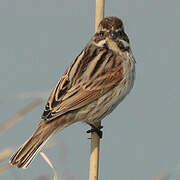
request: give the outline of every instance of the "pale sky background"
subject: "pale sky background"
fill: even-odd
[[[152,180],[159,172],[167,173],[172,171],[180,162],[180,144],[179,140],[180,134],[180,66],[179,49],[180,35],[180,0],[106,0],[105,16],[117,16],[123,20],[126,32],[129,36],[133,52],[136,59],[136,76],[135,85],[131,93],[111,115],[105,118],[103,122],[104,130],[104,136],[101,142],[100,165],[100,180],[107,180]],[[61,75],[90,39],[94,32],[94,20],[95,0],[0,0],[0,109],[1,114],[0,125],[35,98],[20,98],[21,94],[48,92],[53,88]],[[57,170],[60,178],[74,175],[76,180],[88,180],[90,141],[86,132],[90,127],[80,124],[76,124],[59,133],[52,139],[58,143],[45,151]],[[39,122],[46,100],[43,104],[27,115],[0,137],[0,150],[9,147],[19,147],[32,133]],[[15,180],[15,176],[19,180],[29,180],[40,175],[50,175],[52,180],[53,172],[39,155],[27,170],[19,170],[15,168],[1,175],[0,179]],[[180,178],[180,172],[176,172],[170,179],[175,180]]]

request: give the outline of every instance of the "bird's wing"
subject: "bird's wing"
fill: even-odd
[[[117,66],[113,65],[115,64],[110,61],[114,61],[118,62],[118,57],[114,58],[112,52],[107,54],[107,50],[103,50],[97,53],[95,49],[91,49],[91,55],[87,57],[85,52],[81,52],[81,53],[70,67],[61,78],[56,86],[53,90],[46,105],[45,110],[41,118],[48,122],[62,115],[71,111],[76,110],[85,106],[89,104],[97,99],[102,96],[119,83],[123,78],[123,67],[121,63]]]

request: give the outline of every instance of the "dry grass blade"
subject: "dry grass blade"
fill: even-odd
[[[56,139],[54,138],[55,139],[51,139],[44,145],[43,149],[47,149],[51,148],[57,144],[58,143]]]
[[[31,179],[34,180],[48,180],[49,178],[49,176],[40,176],[36,178]]]
[[[153,180],[169,180],[170,174],[166,175],[165,175],[161,173],[162,174],[157,175]]]
[[[154,178],[153,180],[169,180],[171,176],[175,174],[176,172],[180,171],[180,166],[179,165],[171,171],[165,174],[163,173],[161,173]]]
[[[36,99],[36,100],[30,103],[21,110],[15,114],[12,118],[10,118],[7,122],[0,126],[0,134],[4,133],[6,130],[19,120],[29,112],[33,110],[34,108],[40,104],[41,104],[42,100],[40,99]]]
[[[0,162],[4,160],[10,156],[14,151],[15,150],[11,148],[8,148],[4,149],[4,150],[0,152]]]
[[[0,174],[1,174],[10,169],[11,168],[13,167],[8,163],[7,163],[1,166],[0,167]]]
[[[28,92],[22,93],[18,95],[17,94],[17,98],[24,99],[35,98],[35,99],[39,98],[45,100],[47,100],[48,95],[49,97],[50,92],[44,91],[45,92],[40,91],[37,91],[33,92]]]
[[[47,163],[52,169],[54,173],[54,177],[53,180],[58,180],[58,177],[55,169],[53,165],[46,155],[44,154],[46,153],[40,152],[41,155]]]

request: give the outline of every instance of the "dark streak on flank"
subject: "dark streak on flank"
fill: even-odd
[[[94,48],[96,47],[91,45],[90,47],[86,48],[85,53],[83,57],[79,63],[75,72],[74,75],[73,79],[77,79],[78,80],[82,75],[86,69],[89,63],[93,58],[94,60],[94,58],[97,54],[97,48]],[[82,62],[83,60],[83,64]]]
[[[95,74],[102,63],[105,59],[106,54],[107,56],[108,51],[105,51],[101,56],[97,62],[95,67],[91,73],[90,76],[90,78]]]

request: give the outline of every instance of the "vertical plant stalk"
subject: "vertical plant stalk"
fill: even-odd
[[[92,132],[91,135],[91,150],[90,161],[89,176],[89,180],[98,180],[99,161],[99,157],[100,143],[100,138],[97,134],[96,132]],[[100,22],[104,17],[104,0],[96,0],[96,7],[95,24],[95,33],[97,30],[98,26]],[[100,127],[101,126],[101,122],[99,122],[95,124],[96,127]]]
[[[96,33],[99,24],[104,17],[104,8],[105,0],[96,0],[96,8],[95,23],[95,31]]]

